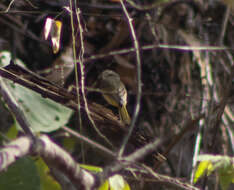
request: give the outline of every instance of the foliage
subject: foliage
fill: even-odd
[[[41,185],[39,176],[34,162],[30,157],[26,157],[18,160],[13,164],[5,171],[0,173],[0,189],[15,190],[15,189],[20,190],[40,190]]]
[[[6,87],[14,100],[19,103],[24,114],[26,118],[30,124],[31,128],[34,132],[49,132],[54,131],[58,129],[62,126],[66,124],[72,113],[72,110],[66,107],[51,100],[43,98],[42,96],[35,92],[31,90],[20,85],[14,83],[8,80],[4,80]],[[5,66],[10,63],[11,56],[9,52],[0,52],[0,65]],[[23,65],[23,64],[20,60],[16,60],[16,64]],[[18,124],[16,125],[20,128]]]
[[[195,175],[194,182],[195,183],[203,176],[207,175],[208,176],[215,172],[218,172],[219,179],[222,190],[227,190],[231,183],[234,183],[234,159],[233,157],[213,155],[200,155],[198,159],[200,162],[200,163],[197,168]]]
[[[98,190],[130,190],[130,188],[128,184],[123,178],[123,177],[119,175],[115,175],[113,176],[108,179],[100,186]]]

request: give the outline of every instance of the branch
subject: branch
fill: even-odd
[[[142,93],[141,74],[141,61],[139,45],[134,28],[132,22],[132,18],[130,18],[130,17],[125,6],[123,2],[123,0],[120,0],[121,5],[123,9],[123,11],[128,21],[129,27],[132,35],[132,39],[134,43],[135,52],[136,52],[137,71],[137,94],[136,103],[133,116],[129,130],[129,131],[126,137],[124,138],[123,143],[119,151],[118,156],[121,157],[122,157],[126,145],[133,131],[136,121],[137,118],[139,114],[140,108],[140,102]]]
[[[33,139],[35,140],[35,137],[30,127],[30,125],[25,117],[23,112],[20,107],[20,106],[16,100],[13,96],[13,95],[10,91],[2,78],[0,76],[0,93],[2,96],[4,100],[7,104],[9,109],[14,115],[17,121],[21,127],[24,131],[26,135],[28,135]]]
[[[76,187],[78,189],[82,187],[85,189],[91,189],[95,186],[97,182],[94,175],[83,169],[79,167],[78,163],[76,163],[74,159],[64,150],[52,141],[45,135],[41,135],[37,140],[36,144],[32,141],[30,137],[26,136],[21,137],[11,142],[1,149],[0,154],[0,172],[7,169],[8,166],[12,164],[18,159],[30,154],[35,155],[35,153],[41,156],[46,163],[51,167],[52,166],[59,170],[61,172],[67,175],[71,181]]]

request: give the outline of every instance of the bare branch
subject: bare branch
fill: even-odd
[[[137,39],[133,24],[132,23],[132,17],[131,19],[126,8],[123,2],[123,0],[120,0],[121,5],[123,9],[123,11],[128,21],[129,27],[131,32],[132,38],[133,41],[136,54],[137,70],[137,94],[136,103],[135,107],[134,112],[130,126],[129,131],[127,135],[124,139],[123,143],[119,151],[119,152],[118,156],[120,157],[123,155],[125,147],[133,131],[136,121],[137,118],[139,114],[140,108],[140,103],[142,92],[141,73],[141,61],[140,54],[139,43]]]

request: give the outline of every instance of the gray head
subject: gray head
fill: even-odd
[[[119,74],[111,70],[106,70],[102,72],[99,77],[102,81],[103,80],[107,79],[111,77],[118,78],[120,81],[120,77]]]

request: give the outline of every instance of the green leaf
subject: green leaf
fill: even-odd
[[[40,190],[40,179],[35,165],[33,160],[29,157],[25,157],[16,161],[15,163],[8,167],[8,168],[4,173],[4,171],[0,173],[0,189],[5,190]]]
[[[219,155],[199,155],[198,160],[201,161],[195,173],[194,183],[196,183],[200,177],[201,179],[201,177],[206,174],[209,175],[213,172],[216,171],[218,171],[219,176],[219,180],[222,190],[226,190],[230,185],[232,183],[234,183],[234,157],[225,156]]]
[[[50,132],[56,130],[67,123],[72,113],[72,110],[68,108],[49,99],[44,98],[39,94],[31,90],[19,85],[12,82],[6,79],[2,79],[5,85],[6,90],[11,94],[11,98],[18,104],[19,104],[25,116],[31,127],[34,132]],[[11,57],[9,52],[0,52],[0,66],[4,66],[10,62]],[[24,65],[18,60],[15,62],[20,65]]]
[[[38,172],[40,177],[41,185],[41,190],[60,190],[62,189],[59,183],[55,180],[49,175],[49,169],[47,165],[45,163],[40,157],[38,160],[37,158],[36,164]]]
[[[8,131],[7,130],[6,136],[10,139],[15,139],[17,137],[18,131],[16,125],[14,125],[16,124],[12,125]]]
[[[106,181],[102,184],[101,185],[98,189],[99,190],[109,190],[109,181],[108,180],[104,180]]]
[[[72,153],[74,150],[76,146],[77,142],[77,138],[70,136],[72,137],[65,138],[63,139],[63,143],[62,144],[65,149],[70,153]]]
[[[214,168],[211,162],[209,161],[204,161],[200,162],[197,169],[195,173],[194,182],[195,183],[202,177],[205,175],[209,176],[212,172],[214,169]]]
[[[122,176],[117,174],[118,175],[115,175],[111,177],[107,180],[105,180],[105,182],[97,189],[100,190],[130,190],[130,186],[128,184],[124,179]]]
[[[128,184],[121,175],[115,175],[109,178],[110,189],[113,190],[130,190],[130,188]]]
[[[80,167],[89,171],[94,172],[96,173],[101,172],[103,171],[101,167],[91,166],[92,165],[79,164]]]
[[[227,190],[231,183],[234,183],[234,165],[230,165],[227,167],[219,169],[218,175],[219,173],[219,179],[222,190]]]
[[[12,94],[14,94],[15,98],[19,100],[24,113],[34,132],[50,132],[56,130],[67,123],[73,111],[51,100],[43,98],[38,94],[28,89],[18,85],[15,85],[15,86],[14,90],[12,87]]]

